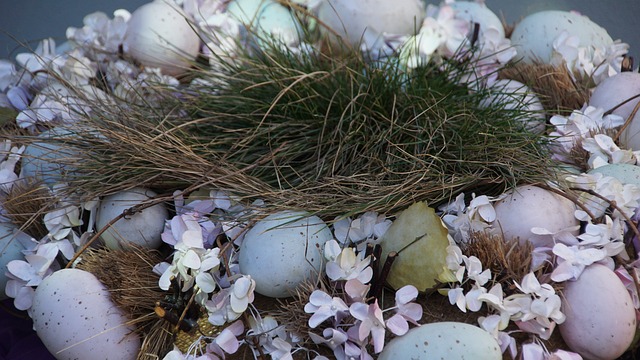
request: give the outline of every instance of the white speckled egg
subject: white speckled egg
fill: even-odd
[[[505,37],[504,27],[500,18],[483,3],[479,3],[474,1],[457,1],[449,4],[456,12],[456,18],[479,24],[480,26],[480,33],[483,33],[485,29],[492,27],[498,30],[500,37]]]
[[[549,63],[553,52],[553,42],[563,31],[567,31],[570,36],[576,36],[580,39],[578,46],[583,47],[591,46],[596,47],[605,47],[613,44],[613,40],[609,35],[606,30],[592,21],[587,17],[574,12],[554,10],[536,12],[527,16],[516,24],[511,36],[511,41],[518,51],[518,56],[523,57],[524,61],[530,63],[534,62]]]
[[[535,186],[527,185],[518,187],[507,193],[506,197],[495,203],[496,219],[492,224],[492,232],[504,235],[505,240],[517,239],[521,242],[530,241],[535,246],[553,246],[553,240],[550,235],[538,235],[531,232],[534,227],[544,228],[553,233],[573,227],[577,227],[579,222],[574,215],[576,208],[572,202],[562,196]],[[577,234],[577,228],[573,233]]]
[[[45,278],[36,289],[32,307],[29,312],[33,320],[34,329],[48,350],[59,360],[121,360],[136,359],[141,345],[138,335],[133,332],[134,327],[126,324],[128,320],[121,310],[112,302],[109,292],[93,274],[79,269],[62,269]]]
[[[244,239],[240,247],[238,260],[241,273],[249,275],[256,281],[256,292],[266,296],[278,298],[290,296],[292,291],[308,278],[317,276],[323,269],[324,262],[323,255],[323,247],[325,242],[333,238],[332,232],[324,222],[318,217],[302,211],[281,211],[270,215],[259,221],[245,234]]]
[[[525,129],[534,133],[540,134],[544,133],[546,126],[546,119],[543,106],[536,94],[524,84],[515,80],[501,79],[492,83],[489,89],[489,97],[485,99],[481,102],[481,106],[487,106],[501,104],[505,110],[511,110],[515,109],[527,111],[526,116],[517,119],[523,123]]]
[[[318,20],[332,30],[321,28],[326,36],[335,44],[336,42],[335,36],[342,38],[343,42],[358,47],[361,43],[369,49],[379,48],[383,44],[382,34],[415,35],[420,28],[425,15],[425,8],[420,0],[398,0],[394,1],[382,0],[326,0],[321,3],[318,10]]]
[[[469,324],[457,322],[438,322],[423,325],[409,330],[405,335],[392,339],[384,348],[377,359],[382,360],[415,359],[426,360],[457,359],[492,360],[502,360],[502,355],[500,347],[496,340],[487,332],[478,327]]]
[[[601,166],[595,169],[590,170],[589,173],[600,173],[606,176],[610,176],[615,178],[619,180],[623,185],[628,184],[632,184],[640,187],[640,166],[630,164],[618,163]]]
[[[640,73],[634,72],[622,72],[604,80],[594,89],[589,101],[589,105],[602,108],[606,111],[610,110],[635,96],[640,95]],[[630,124],[622,133],[620,137],[620,143],[623,148],[635,150],[640,150],[640,112],[637,112]],[[612,113],[621,116],[625,121],[629,118],[634,108],[640,100],[640,97],[633,99],[618,107]]]
[[[3,300],[7,298],[5,290],[8,279],[5,273],[8,263],[13,260],[24,260],[24,254],[21,252],[24,250],[24,246],[14,237],[15,231],[19,229],[14,224],[7,222],[0,222],[0,300]]]
[[[602,264],[592,264],[586,268],[577,280],[566,282],[563,291],[563,303],[561,309],[566,316],[566,321],[558,326],[564,340],[571,350],[578,353],[585,359],[615,359],[622,355],[632,343],[636,330],[636,317],[633,302],[626,288],[612,270]]]
[[[122,249],[121,244],[131,243],[148,248],[158,248],[162,243],[161,234],[164,230],[164,225],[169,216],[168,211],[163,203],[159,203],[138,212],[130,216],[126,216],[119,220],[106,231],[101,236],[108,248],[115,249]],[[142,203],[157,195],[156,193],[148,189],[142,188],[135,188],[130,190],[122,191],[104,198],[100,203],[96,217],[96,223],[98,230],[107,225],[110,221],[131,207]]]
[[[166,1],[157,0],[141,6],[133,12],[129,21],[123,44],[125,52],[143,65],[150,67],[158,67],[165,75],[177,76],[185,73],[190,66],[190,62],[194,61],[200,51],[200,39],[180,8]]]

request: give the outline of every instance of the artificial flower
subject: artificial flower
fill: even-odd
[[[315,328],[316,327],[326,320],[333,317],[337,323],[340,319],[350,309],[340,297],[332,297],[328,294],[320,290],[314,290],[309,297],[309,302],[304,307],[304,312],[314,314],[309,318],[308,323],[311,328]]]
[[[363,342],[371,333],[371,340],[374,346],[374,353],[380,353],[384,347],[385,333],[385,323],[381,310],[376,299],[373,304],[355,303],[349,307],[349,311],[354,318],[360,320],[358,327],[358,339]]]
[[[335,261],[329,261],[326,265],[326,273],[329,278],[334,281],[343,280],[357,279],[364,283],[368,283],[371,279],[373,275],[373,271],[369,265],[371,258],[359,259],[352,247],[345,247],[335,259]]]

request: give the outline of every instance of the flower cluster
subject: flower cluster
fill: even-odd
[[[564,66],[568,69],[574,80],[579,80],[585,83],[591,82],[597,85],[605,79],[621,72],[623,57],[628,53],[629,45],[618,41],[608,46],[597,47],[592,45],[588,47],[583,46],[579,46],[580,40],[577,35],[570,35],[566,30],[559,34],[552,44],[553,51],[551,63],[557,67]]]
[[[362,253],[357,253],[353,247],[345,247],[341,249],[337,240],[331,240],[325,244],[325,257],[327,261],[326,273],[330,280],[333,289],[343,289],[344,296],[333,296],[322,290],[317,289],[312,292],[304,309],[306,313],[312,314],[308,321],[308,328],[322,330],[321,335],[312,331],[308,334],[315,344],[323,344],[330,347],[337,359],[349,359],[353,357],[370,359],[368,345],[372,344],[374,353],[379,353],[383,349],[387,330],[398,336],[404,335],[409,329],[409,323],[417,325],[422,316],[422,306],[413,302],[418,296],[418,290],[410,284],[398,289],[395,296],[395,306],[384,310],[380,308],[377,298],[368,296],[371,287],[372,271],[370,266],[371,256],[363,257]],[[384,313],[394,312],[385,319]]]

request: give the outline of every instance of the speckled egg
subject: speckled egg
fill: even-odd
[[[32,307],[29,313],[33,320],[34,329],[48,350],[57,360],[135,360],[142,344],[137,334],[133,332],[134,327],[127,324],[128,319],[118,307],[112,302],[109,292],[93,274],[79,269],[62,269],[45,278],[36,290]]]
[[[576,234],[579,222],[574,215],[576,208],[571,201],[550,191],[532,185],[523,185],[515,188],[494,204],[496,218],[492,225],[492,230],[496,235],[503,234],[505,240],[518,239],[522,243],[529,240],[534,246],[553,246],[553,240],[551,235],[540,235],[532,233],[531,228],[544,228],[553,233],[574,227],[577,229],[572,232]]]
[[[563,31],[567,31],[570,36],[577,36],[579,40],[578,47],[585,47],[589,46],[598,47],[605,47],[613,44],[613,40],[604,28],[593,22],[587,17],[574,12],[554,10],[536,12],[527,16],[516,24],[511,36],[511,41],[518,51],[518,56],[528,63],[536,62],[547,63],[551,61],[553,50],[553,42]]]
[[[622,355],[632,343],[636,330],[636,317],[632,299],[625,287],[613,271],[604,265],[592,264],[586,268],[577,280],[566,282],[563,291],[563,301],[561,309],[566,316],[566,321],[558,326],[564,340],[571,350],[578,353],[585,359],[613,360]]]
[[[640,100],[640,97],[632,99],[635,96],[640,95],[640,73],[634,72],[622,72],[606,79],[596,86],[589,100],[589,105],[602,108],[606,111],[617,107],[612,113],[618,115],[627,120]],[[640,113],[638,111],[629,125],[622,133],[620,137],[620,141],[621,147],[636,150],[640,150]],[[626,100],[630,100],[623,104]]]
[[[292,292],[305,280],[316,276],[324,270],[323,251],[324,243],[333,238],[333,234],[326,224],[318,217],[303,211],[281,211],[270,215],[257,222],[245,235],[239,251],[238,260],[241,273],[251,276],[256,282],[255,291],[260,294],[271,297],[279,298],[291,296]]]
[[[409,330],[405,335],[395,338],[388,343],[378,357],[379,360],[415,359],[424,360],[459,359],[490,360],[502,360],[502,355],[500,347],[496,340],[487,332],[478,327],[469,324],[457,322],[438,322],[423,325]]]
[[[618,163],[614,164],[609,164],[601,166],[595,169],[590,170],[589,173],[600,173],[606,176],[610,176],[615,178],[619,180],[623,185],[628,184],[632,184],[640,187],[640,166],[630,164]]]
[[[21,252],[24,250],[24,246],[14,237],[15,231],[19,229],[14,224],[7,222],[0,222],[0,301],[7,298],[5,290],[8,279],[5,272],[8,263],[13,260],[24,260],[24,254]]]
[[[169,218],[168,210],[163,203],[159,203],[128,216],[120,219],[100,236],[109,249],[123,249],[122,244],[133,243],[139,246],[150,248],[158,248],[162,243],[161,234],[164,230],[165,221]],[[122,191],[104,198],[100,203],[96,217],[96,225],[99,230],[115,218],[131,207],[138,205],[157,195],[154,191],[143,188],[134,188],[130,190]]]

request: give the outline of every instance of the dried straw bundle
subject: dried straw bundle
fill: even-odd
[[[500,78],[515,80],[525,84],[531,88],[539,97],[544,107],[549,113],[566,114],[570,113],[576,109],[580,109],[589,100],[589,91],[587,85],[574,81],[569,71],[566,66],[557,67],[547,64],[534,64],[516,63],[515,65],[503,68],[499,74]]]

